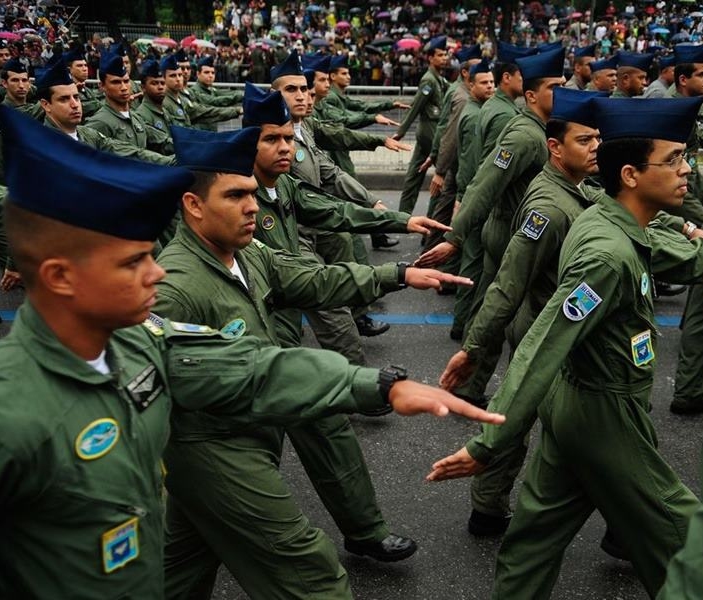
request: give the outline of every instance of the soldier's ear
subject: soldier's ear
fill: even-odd
[[[182,209],[185,215],[189,215],[194,218],[200,220],[203,214],[202,209],[203,199],[198,195],[192,192],[185,192],[182,197]]]
[[[636,167],[632,165],[626,164],[621,169],[620,175],[621,179],[622,186],[629,189],[633,189],[637,187],[637,175],[639,172]]]

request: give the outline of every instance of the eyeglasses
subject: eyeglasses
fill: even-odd
[[[640,163],[637,167],[658,166],[665,166],[673,170],[677,170],[681,168],[682,164],[685,162],[685,156],[683,153],[674,157],[668,161],[662,162],[652,162]]]

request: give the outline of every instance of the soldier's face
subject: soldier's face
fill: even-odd
[[[687,176],[691,171],[691,167],[685,159],[686,144],[662,140],[654,140],[654,147],[650,155],[647,159],[648,166],[640,166],[635,169],[632,175],[638,197],[642,203],[651,208],[658,210],[680,206],[687,191]],[[629,167],[623,167],[623,173]]]
[[[514,97],[518,97],[523,95],[523,78],[520,71],[516,70],[513,74],[505,73],[503,75],[503,84],[506,89],[506,93]]]
[[[594,61],[596,57],[583,57],[578,65],[577,63],[574,68],[574,72],[580,77],[583,82],[590,82],[592,74],[591,71],[590,63]]]
[[[439,70],[443,69],[447,66],[448,60],[448,53],[444,50],[435,50],[432,55],[429,59],[429,64],[435,68]]]
[[[624,77],[623,86],[629,95],[633,97],[642,95],[647,81],[647,76],[646,72],[638,69],[629,74]]]
[[[255,177],[219,173],[203,199],[189,192],[184,194],[183,201],[184,213],[189,224],[202,239],[219,253],[230,254],[247,246],[252,241],[256,225],[256,215],[259,209],[255,196],[258,186]]]
[[[86,60],[76,60],[71,63],[70,68],[70,73],[72,77],[76,82],[81,83],[87,80],[88,76],[88,66]]]
[[[211,86],[215,80],[215,71],[214,67],[202,66],[198,73],[198,81],[202,83],[207,86]]]
[[[179,62],[178,64],[182,74],[184,82],[190,81],[192,69],[189,60],[184,62]]]
[[[494,77],[492,73],[479,73],[474,75],[474,79],[470,86],[470,90],[473,96],[480,102],[484,102],[495,93]]]
[[[6,89],[9,96],[16,101],[23,103],[25,102],[29,89],[29,78],[27,73],[16,73],[8,70],[7,75],[7,79],[2,79],[2,84]]]
[[[107,75],[104,82],[100,82],[100,87],[108,99],[121,104],[128,103],[131,97],[131,89],[130,80],[128,74],[122,77],[111,75]]]
[[[615,88],[617,79],[617,71],[614,69],[601,69],[592,75],[592,81],[595,88],[599,91],[604,91],[610,93],[612,93]]]
[[[588,175],[592,175],[598,173],[597,156],[597,149],[600,142],[600,134],[598,130],[578,123],[570,122],[567,126],[563,143],[553,137],[548,140],[548,146],[550,154],[561,166],[566,172],[576,179],[581,179]]]
[[[10,50],[7,48],[0,48],[0,67],[2,67],[9,59],[10,61],[11,55]]]
[[[306,116],[310,116],[312,114],[314,107],[316,97],[316,93],[314,89],[309,89],[308,92],[308,102],[307,107]]]
[[[162,102],[166,94],[166,85],[164,77],[147,77],[143,83],[143,91],[151,100],[158,104]]]
[[[314,87],[315,93],[318,98],[324,98],[328,95],[330,87],[330,83],[329,74],[317,71],[315,72]]]
[[[686,95],[690,97],[703,95],[703,63],[694,63],[694,70],[690,77],[681,76],[679,84],[683,86]]]
[[[255,173],[261,173],[272,179],[289,171],[295,147],[294,138],[294,132],[292,122],[282,126],[270,124],[263,124],[257,148],[257,153],[255,161]]]
[[[287,75],[276,80],[276,89],[280,91],[289,108],[290,113],[294,120],[302,119],[306,115],[308,98],[308,93],[307,82],[304,76],[294,75]]]
[[[350,85],[351,81],[351,76],[348,68],[339,68],[329,74],[331,82],[338,86],[339,88],[344,89]]]
[[[63,129],[71,131],[81,122],[82,116],[82,106],[79,93],[75,84],[59,85],[51,88],[52,93],[50,103],[42,99],[41,104],[47,115]]]
[[[183,80],[183,76],[181,70],[165,70],[164,77],[167,89],[177,93],[183,90],[184,85]]]

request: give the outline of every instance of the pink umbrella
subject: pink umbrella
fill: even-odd
[[[349,22],[345,21],[339,21],[336,26],[337,29],[349,29],[351,26]]]
[[[178,47],[178,43],[174,40],[170,38],[159,37],[153,39],[152,42],[153,45],[156,45],[169,48],[174,48],[174,49]]]
[[[19,41],[21,40],[21,36],[13,32],[5,31],[0,31],[0,39],[3,39],[11,41]]]
[[[193,41],[197,39],[195,35],[189,35],[181,40],[179,45],[183,48],[190,47]]]
[[[579,18],[580,18],[584,15],[580,12],[573,12],[572,14],[571,12],[570,18],[574,19]]]
[[[396,48],[402,50],[415,50],[421,48],[422,44],[419,40],[412,38],[403,38],[396,43]]]

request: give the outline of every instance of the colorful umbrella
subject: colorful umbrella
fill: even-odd
[[[381,11],[375,14],[375,18],[382,19],[390,19],[391,16],[389,12],[385,11]]]
[[[421,48],[422,44],[419,40],[412,38],[403,38],[396,43],[396,48],[402,50],[415,50]]]
[[[4,39],[10,41],[19,41],[21,40],[21,36],[16,33],[7,31],[0,31],[0,39]]]
[[[337,29],[349,29],[351,26],[349,22],[345,21],[339,21],[336,26]]]
[[[203,48],[216,49],[216,45],[211,42],[207,40],[201,39],[195,39],[190,43],[190,47],[195,47],[200,49]]]
[[[173,48],[174,49],[178,47],[178,43],[174,40],[170,38],[162,37],[157,37],[152,40],[152,44],[158,46],[169,48]]]
[[[181,40],[180,42],[180,46],[184,48],[186,47],[190,47],[193,41],[197,39],[195,35],[189,35]]]

